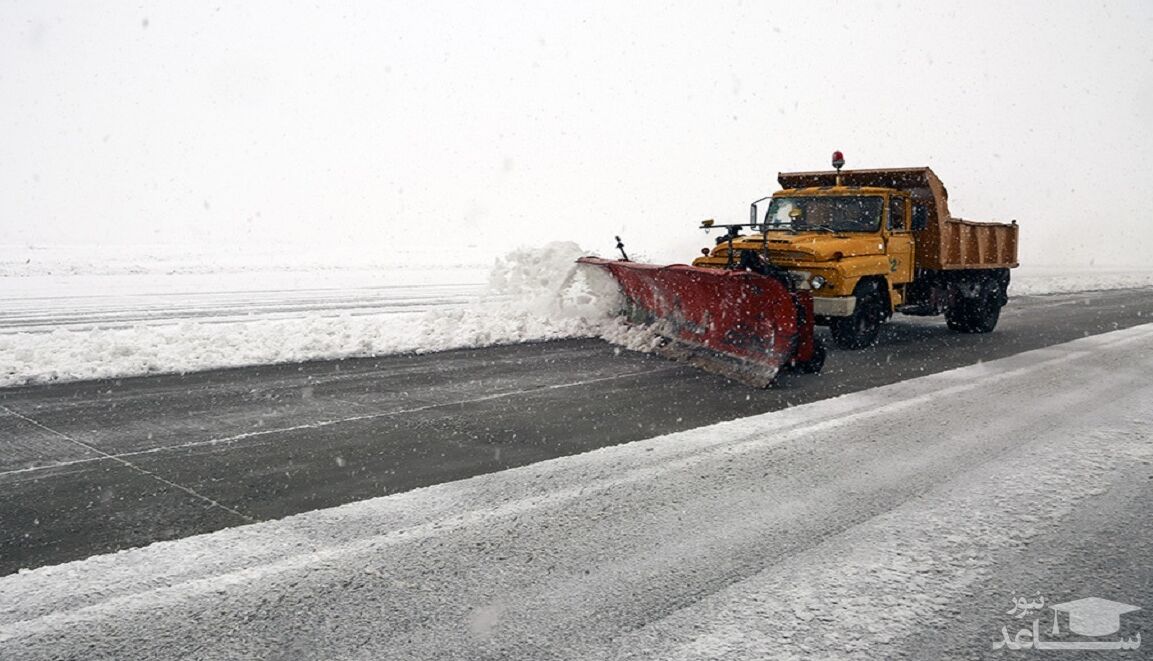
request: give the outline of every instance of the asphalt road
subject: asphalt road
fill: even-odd
[[[877,347],[858,352],[832,352],[821,376],[785,376],[776,388],[758,391],[651,356],[622,351],[600,341],[578,340],[429,354],[264,367],[0,390],[0,574],[218,529],[402,491],[822,399],[1153,320],[1153,290],[1124,290],[1014,299],[994,335],[969,336],[950,333],[941,321],[900,318],[888,327]]]
[[[0,578],[0,658],[10,661],[53,659],[553,659],[560,660],[915,659],[1024,658],[1057,659],[1148,658],[1147,648],[1123,650],[1153,629],[1153,558],[1146,521],[1153,491],[1153,323],[806,405],[398,494]],[[1089,597],[1137,606],[1110,626],[1097,605],[1075,617],[1055,610]],[[995,649],[1006,638],[1025,651]]]

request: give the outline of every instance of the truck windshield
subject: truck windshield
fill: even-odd
[[[816,230],[825,230],[841,232],[874,232],[879,229],[884,199],[879,196],[793,196],[772,198],[764,219],[766,229],[788,229],[797,231]]]

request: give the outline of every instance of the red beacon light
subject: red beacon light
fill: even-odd
[[[841,168],[845,165],[845,160],[842,151],[834,151],[832,157],[832,166],[837,170],[835,185],[839,186],[843,185],[841,174]]]

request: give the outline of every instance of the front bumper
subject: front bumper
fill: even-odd
[[[844,317],[851,316],[855,310],[856,302],[856,297],[852,296],[838,297],[831,297],[813,296],[813,302],[814,314],[817,316],[832,317]]]

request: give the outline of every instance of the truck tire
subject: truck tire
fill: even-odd
[[[835,343],[841,349],[859,349],[867,347],[876,342],[881,324],[886,314],[885,304],[881,290],[877,283],[872,281],[859,284],[855,293],[857,301],[852,316],[834,318],[829,326]]]
[[[990,277],[982,281],[978,295],[970,299],[961,299],[958,304],[947,309],[945,313],[947,325],[950,330],[966,333],[988,333],[994,330],[999,320],[999,313],[1004,301],[1004,295],[998,282]]]

